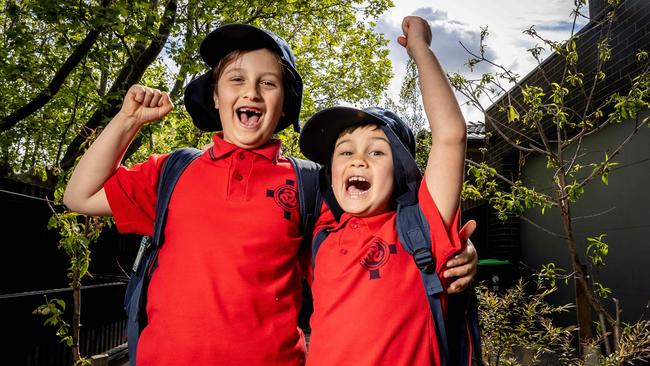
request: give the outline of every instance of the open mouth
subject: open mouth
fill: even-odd
[[[262,114],[259,110],[252,108],[248,107],[245,107],[237,109],[237,114],[241,123],[246,127],[253,127],[257,125],[260,120]]]
[[[360,176],[350,176],[346,181],[346,192],[353,197],[357,197],[365,195],[371,187],[371,183],[365,178]]]

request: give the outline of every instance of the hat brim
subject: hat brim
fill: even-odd
[[[303,127],[299,140],[299,146],[304,156],[313,161],[324,165],[329,164],[334,144],[341,132],[350,127],[367,124],[376,124],[382,126],[386,123],[379,118],[358,108],[341,106],[337,106],[320,111],[313,115],[306,123]]]

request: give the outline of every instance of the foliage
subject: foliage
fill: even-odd
[[[639,130],[650,125],[639,113],[650,108],[650,65],[646,50],[636,50],[618,57],[625,57],[636,65],[635,74],[629,75],[630,85],[625,93],[599,94],[611,79],[606,73],[615,73],[616,69],[609,66],[612,54],[612,39],[610,32],[616,22],[626,21],[617,19],[618,2],[611,2],[606,16],[600,20],[592,20],[590,34],[599,34],[600,38],[592,47],[582,38],[585,34],[575,33],[576,20],[580,17],[587,17],[580,12],[586,1],[576,0],[572,16],[573,26],[569,39],[561,43],[543,38],[533,26],[523,32],[540,43],[528,50],[539,66],[534,73],[523,79],[507,68],[485,57],[487,29],[483,29],[478,53],[470,53],[469,67],[473,68],[482,63],[488,64],[492,70],[475,79],[469,79],[459,74],[450,75],[451,84],[468,99],[468,103],[483,112],[490,142],[509,147],[513,152],[515,167],[492,166],[485,162],[468,162],[467,177],[462,193],[464,198],[487,200],[502,220],[516,216],[547,233],[563,240],[567,246],[576,293],[583,294],[576,298],[577,309],[591,308],[600,319],[597,338],[608,344],[608,337],[615,345],[605,352],[611,355],[623,339],[612,334],[621,334],[623,325],[607,311],[603,304],[613,291],[596,280],[597,270],[604,266],[609,247],[605,241],[606,233],[590,233],[583,253],[573,228],[572,206],[582,199],[586,186],[598,178],[606,186],[617,155]],[[583,143],[585,139],[610,126],[624,124],[631,126],[631,131],[622,142],[606,147],[606,152],[601,160],[584,162],[586,151]],[[549,193],[538,190],[519,176],[527,159],[532,156],[543,156],[547,161],[548,181],[537,181],[538,186],[553,187]],[[563,223],[561,233],[553,232],[528,219],[524,213],[533,209],[557,214]],[[578,314],[581,342],[590,340],[591,311]],[[592,265],[583,265],[580,258],[589,258]],[[552,54],[551,60],[543,60],[544,51]],[[491,106],[485,107],[486,100]]]
[[[557,289],[553,277],[543,271],[534,275],[536,278],[533,284],[520,279],[516,285],[501,294],[493,292],[483,285],[477,286],[479,309],[479,320],[482,331],[483,360],[489,366],[507,365],[544,364],[544,360],[557,361],[562,365],[573,366],[585,366],[585,361],[578,356],[572,344],[577,328],[573,326],[564,327],[556,325],[558,315],[569,311],[574,305],[553,305],[549,298]],[[597,353],[593,365],[606,366],[621,365],[646,360],[650,357],[650,321],[642,320],[633,325],[625,324],[618,338],[617,348],[605,356]],[[587,349],[596,350],[606,341],[602,338],[591,340]],[[552,263],[548,265],[556,268]]]
[[[87,216],[66,210],[62,212],[56,212],[53,208],[53,213],[48,224],[48,229],[58,229],[60,238],[58,248],[65,252],[69,259],[70,265],[68,269],[69,286],[72,290],[74,304],[72,318],[72,330],[67,322],[63,318],[65,310],[65,301],[58,299],[53,299],[38,307],[33,313],[48,316],[44,324],[58,327],[56,333],[66,345],[70,347],[75,365],[85,365],[90,363],[88,359],[84,358],[80,353],[81,299],[81,281],[86,276],[90,276],[89,270],[90,262],[90,244],[98,239],[104,227],[112,223],[108,218]],[[61,179],[55,193],[55,202],[60,206],[64,189],[63,182],[68,180]]]
[[[521,354],[526,353],[530,354],[529,364],[540,364],[542,359],[551,355],[561,361],[563,365],[576,365],[578,361],[571,344],[576,328],[572,326],[566,327],[561,327],[554,324],[554,317],[559,314],[568,312],[572,305],[552,305],[548,297],[558,289],[554,286],[547,286],[540,278],[531,286],[521,278],[516,285],[501,294],[493,292],[483,285],[477,286],[483,353],[484,362],[488,365],[522,365]]]
[[[647,361],[650,357],[650,321],[646,320],[642,320],[632,325],[625,324],[617,344],[617,348],[608,355],[601,355],[598,359],[598,365],[609,366],[617,366],[625,363],[630,364],[639,361]]]
[[[70,334],[70,326],[63,318],[65,310],[65,302],[60,299],[55,299],[49,300],[45,296],[45,304],[41,305],[33,311],[33,314],[45,316],[46,318],[43,325],[49,325],[57,328],[56,334],[60,339],[61,342],[65,342],[68,347],[72,347],[73,343],[72,337]]]
[[[413,59],[410,58],[407,63],[406,74],[400,88],[399,98],[398,102],[393,101],[390,97],[385,96],[385,108],[392,111],[402,118],[413,132],[416,135],[423,131],[428,125],[427,121],[424,115],[421,100],[421,96],[419,79],[417,71],[417,67]]]
[[[416,137],[416,161],[422,172],[426,167],[431,146],[431,133],[428,128],[428,123],[424,115],[421,98],[420,85],[417,70],[417,66],[413,59],[409,58],[407,65],[406,74],[400,88],[399,99],[397,102],[393,100],[388,95],[384,95],[384,108],[393,112],[399,116],[409,127]]]
[[[353,103],[377,104],[392,75],[386,40],[373,32],[376,19],[392,4],[390,0],[265,1],[125,0],[54,1],[50,0],[0,0],[0,170],[0,174],[54,188],[58,204],[71,167],[117,111],[130,84],[139,83],[169,92],[177,108],[165,120],[145,126],[125,155],[132,162],[143,161],[149,154],[168,152],[182,146],[203,146],[210,142],[210,134],[199,131],[191,122],[183,107],[183,87],[193,78],[207,71],[198,54],[199,43],[210,31],[223,24],[236,22],[253,24],[274,31],[289,42],[297,58],[297,67],[305,82],[302,115],[303,121],[317,110],[345,101]],[[110,221],[57,209],[47,226],[60,232],[59,248],[71,258],[68,275],[74,296],[72,323],[68,325],[61,319],[66,305],[58,299],[49,301],[37,309],[38,314],[48,313],[48,324],[56,325],[78,364],[86,361],[79,353],[80,296],[81,280],[90,274],[90,246]],[[285,140],[285,153],[299,155],[296,132],[284,131],[277,136]]]
[[[199,43],[209,31],[224,23],[244,22],[270,29],[287,39],[297,57],[298,68],[305,82],[302,116],[303,121],[317,110],[343,102],[377,104],[392,75],[385,38],[373,32],[376,18],[393,4],[388,0],[356,1],[333,0],[315,2],[303,1],[220,1],[170,0],[159,2],[124,0],[60,1],[42,0],[0,1],[0,96],[0,165],[5,175],[18,175],[49,179],[44,183],[52,187],[57,183],[52,176],[73,166],[87,138],[101,129],[116,111],[128,86],[137,82],[169,91],[178,109],[161,123],[153,124],[141,133],[127,154],[137,161],[154,152],[167,152],[181,146],[201,146],[209,141],[210,135],[196,130],[182,107],[184,84],[207,70],[198,56]]]

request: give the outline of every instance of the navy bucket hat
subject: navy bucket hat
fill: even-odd
[[[201,43],[199,51],[202,59],[210,67],[209,71],[191,81],[186,88],[184,96],[185,107],[192,118],[193,122],[199,129],[209,132],[223,130],[218,111],[215,107],[213,97],[215,80],[214,79],[213,70],[223,58],[231,52],[237,50],[255,50],[265,48],[274,52],[280,57],[284,71],[284,76],[283,80],[285,92],[284,115],[280,119],[274,132],[278,132],[293,124],[295,130],[299,131],[299,117],[302,99],[303,87],[302,79],[297,71],[295,58],[287,42],[275,33],[245,24],[230,24],[218,28],[207,35]]]
[[[393,166],[395,181],[395,190],[392,196],[402,204],[412,204],[417,202],[417,194],[422,176],[415,159],[416,142],[413,133],[406,123],[394,113],[379,107],[371,107],[363,109],[341,106],[321,110],[315,114],[306,122],[300,135],[299,144],[301,151],[308,159],[326,166],[325,175],[330,179],[330,164],[335,142],[343,131],[350,127],[371,124],[378,125],[386,135],[390,143],[393,159]],[[333,204],[328,201],[331,209]]]

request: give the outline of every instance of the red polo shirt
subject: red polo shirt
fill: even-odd
[[[304,336],[296,324],[301,295],[301,286],[297,254],[301,237],[298,228],[298,205],[295,174],[289,161],[279,156],[280,140],[274,140],[255,150],[243,150],[215,135],[213,147],[204,153],[187,168],[175,187],[169,205],[164,244],[159,254],[159,261],[148,288],[147,314],[149,323],[140,336],[137,357],[137,365],[303,365],[305,356]],[[119,232],[152,235],[158,177],[166,156],[154,156],[130,169],[121,167],[104,186]]]
[[[399,243],[396,227],[396,211],[369,217],[353,217],[345,213],[337,225],[330,211],[326,211],[320,216],[315,232],[327,226],[336,228],[321,245],[315,259],[312,289],[314,300],[314,312],[311,319],[312,331],[307,366],[366,365],[370,366],[385,365],[440,365],[439,353],[434,324],[420,273],[412,258]],[[433,253],[437,263],[437,273],[441,272],[448,259],[462,248],[457,233],[459,213],[455,215],[449,232],[446,228],[424,182],[419,190],[419,202],[430,226]]]

